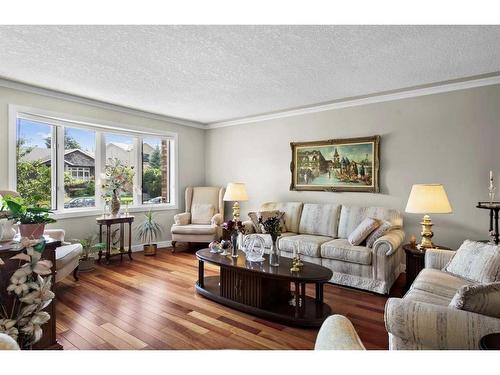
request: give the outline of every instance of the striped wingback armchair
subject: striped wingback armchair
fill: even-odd
[[[185,193],[185,212],[174,215],[174,223],[171,228],[172,240],[172,245],[175,252],[176,242],[184,242],[207,243],[219,239],[222,235],[222,224],[224,220],[224,205],[223,198],[225,189],[222,187],[187,187]]]

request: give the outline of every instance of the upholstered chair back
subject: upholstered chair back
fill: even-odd
[[[221,187],[187,187],[185,193],[186,212],[191,213],[191,223],[196,224],[210,224],[210,221],[214,214],[220,213],[223,217],[224,213],[224,205],[223,198],[225,189]]]
[[[403,223],[403,218],[401,214],[398,210],[380,207],[362,207],[342,205],[338,228],[338,238],[347,238],[366,217],[369,217],[382,220],[386,220],[396,227],[402,227]]]
[[[278,210],[284,212],[284,218],[287,232],[298,233],[299,229],[300,218],[302,213],[303,203],[301,202],[266,202],[261,205],[260,211],[269,211]]]

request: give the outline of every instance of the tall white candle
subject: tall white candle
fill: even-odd
[[[490,181],[493,181],[493,172],[494,171],[490,170]]]

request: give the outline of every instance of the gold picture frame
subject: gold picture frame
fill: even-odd
[[[291,179],[290,190],[299,191],[361,192],[379,193],[379,183],[379,152],[380,136],[376,136],[344,139],[333,139],[321,141],[305,142],[291,142],[292,159],[290,167],[291,173]]]

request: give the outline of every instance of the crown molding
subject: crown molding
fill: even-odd
[[[202,123],[159,114],[125,106],[88,98],[55,90],[50,89],[0,77],[0,87],[2,87],[55,98],[78,103],[100,108],[119,112],[132,115],[167,122],[173,124],[197,128],[202,129],[206,129],[206,124]]]
[[[359,97],[338,100],[327,103],[319,104],[265,114],[241,118],[232,120],[210,123],[206,125],[206,129],[213,129],[241,125],[258,122],[301,115],[364,105],[404,99],[448,92],[490,85],[500,84],[500,74],[495,73],[458,80],[448,81],[438,83],[430,85],[419,86]]]
[[[197,122],[146,111],[134,108],[79,96],[0,77],[0,87],[8,88],[69,101],[146,118],[167,122],[173,124],[201,129],[213,129],[247,124],[288,117],[358,106],[442,93],[484,86],[500,84],[500,72],[425,85],[418,86],[351,98],[342,99],[329,102],[258,115],[245,117],[232,120],[208,123]]]

